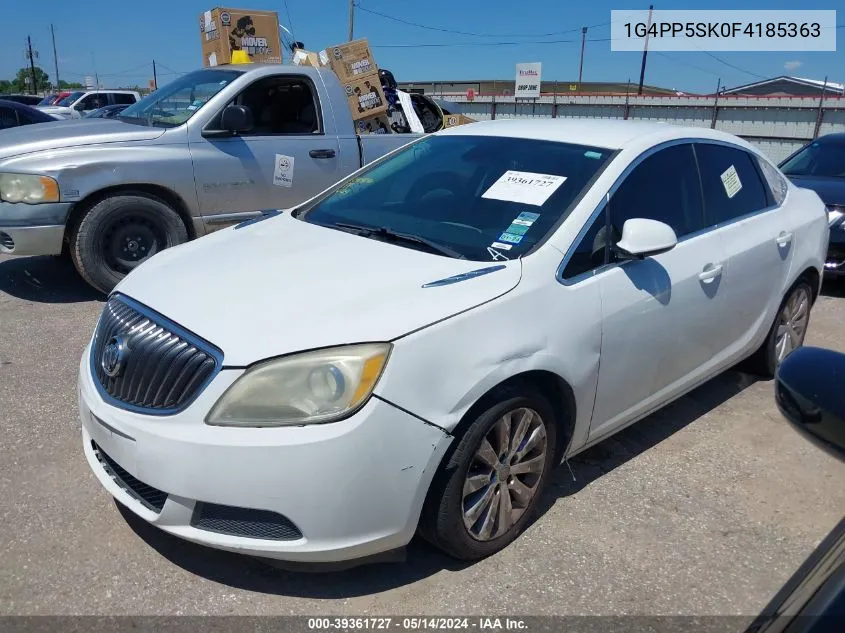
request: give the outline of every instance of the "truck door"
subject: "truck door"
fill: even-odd
[[[313,196],[338,180],[341,174],[337,135],[325,133],[317,91],[309,78],[299,75],[274,75],[261,78],[249,85],[230,103],[247,106],[252,111],[254,126],[251,131],[233,136],[214,137],[191,134],[190,144],[200,211],[210,231],[241,220],[250,212],[291,207]],[[205,126],[205,130],[219,128],[220,112]]]

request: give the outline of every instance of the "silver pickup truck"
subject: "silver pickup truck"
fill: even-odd
[[[332,71],[308,67],[254,64],[203,69],[185,75],[124,110],[118,119],[87,119],[40,124],[0,131],[0,252],[16,255],[47,255],[68,252],[83,279],[106,293],[125,275],[155,252],[255,216],[266,210],[292,207],[308,199],[364,165],[417,138],[414,134],[357,135],[342,85]]]

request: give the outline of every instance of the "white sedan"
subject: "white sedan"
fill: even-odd
[[[825,207],[815,193],[792,186],[771,162],[746,142],[719,131],[620,121],[536,120],[474,123],[427,136],[366,167],[293,211],[278,212],[162,252],[125,278],[111,295],[80,363],[79,389],[84,452],[100,483],[125,507],[165,531],[196,543],[271,559],[306,562],[357,561],[403,548],[417,532],[450,555],[470,561],[505,548],[528,524],[552,471],[561,461],[608,437],[738,362],[767,376],[804,339],[813,302],[819,291],[828,237]]]

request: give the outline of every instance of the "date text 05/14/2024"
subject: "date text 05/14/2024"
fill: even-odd
[[[347,617],[316,617],[307,619],[307,629],[317,631],[393,630],[478,630],[482,631],[511,630],[526,630],[527,626],[524,620],[519,618],[499,617]]]

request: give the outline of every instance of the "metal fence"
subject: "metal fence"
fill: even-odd
[[[809,141],[821,135],[845,131],[845,97],[783,97],[701,96],[571,95],[545,95],[535,100],[518,100],[511,96],[477,96],[469,101],[464,93],[436,95],[460,104],[464,114],[478,120],[525,118],[595,118],[663,121],[680,125],[719,129],[745,138],[773,160],[778,162]]]

